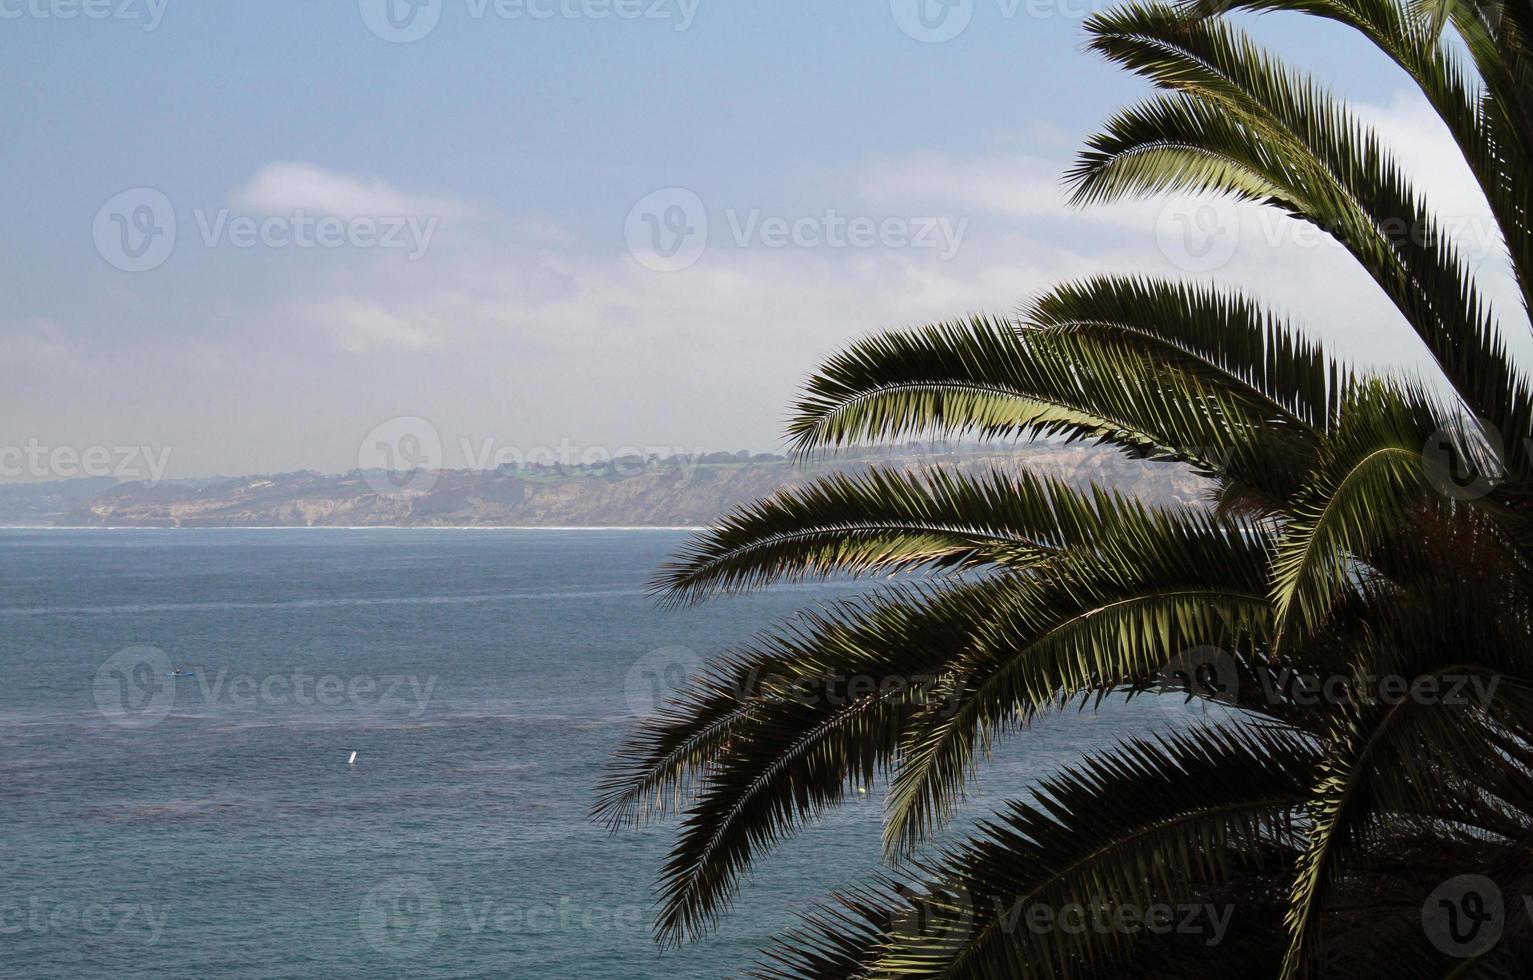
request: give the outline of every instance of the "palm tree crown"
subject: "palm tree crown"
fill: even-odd
[[[1010,317],[981,316],[869,337],[830,359],[809,381],[788,430],[800,454],[912,436],[1067,437],[1187,466],[1209,478],[1210,507],[1174,510],[1032,474],[879,471],[840,475],[752,504],[697,538],[661,575],[663,597],[679,602],[811,576],[928,571],[803,617],[719,661],[634,736],[605,780],[596,813],[614,827],[678,813],[681,829],[660,878],[659,939],[677,943],[706,931],[728,905],[745,871],[773,845],[874,779],[884,779],[887,876],[835,897],[767,951],[757,975],[774,978],[1271,976],[1278,977],[1524,976],[1533,941],[1520,896],[1533,894],[1533,394],[1503,339],[1503,319],[1525,323],[1533,289],[1533,9],[1523,0],[1209,0],[1207,5],[1132,3],[1088,20],[1090,48],[1153,83],[1160,93],[1111,117],[1067,175],[1079,205],[1168,192],[1226,195],[1319,227],[1352,254],[1428,350],[1439,377],[1412,381],[1343,364],[1258,300],[1230,288],[1139,276],[1104,276],[1059,286]],[[1233,11],[1304,11],[1364,35],[1421,88],[1479,183],[1504,243],[1523,309],[1499,311],[1480,290],[1454,239],[1377,135],[1318,85],[1257,46],[1228,16]],[[1136,735],[1031,789],[961,841],[932,848],[991,741],[1065,705],[1165,691],[1227,703],[1229,720]],[[1155,911],[1193,905],[1224,911],[1221,941],[1161,924]],[[1109,916],[1110,929],[1029,928],[1015,913],[1040,908]]]

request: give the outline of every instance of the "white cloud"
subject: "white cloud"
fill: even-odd
[[[1033,220],[1067,221],[1077,225],[1084,223],[1143,226],[1146,220],[1153,221],[1160,207],[1152,203],[1134,201],[1104,206],[1072,207],[1063,177],[1069,162],[1022,154],[969,158],[937,154],[925,154],[904,160],[882,162],[869,168],[862,177],[862,192],[869,202],[881,206],[910,206],[916,204],[954,208],[963,216],[991,215]]]
[[[1425,367],[1424,353],[1402,319],[1347,252],[1322,233],[1264,207],[1219,203],[1218,216],[1238,229],[1238,245],[1226,261],[1208,270],[1177,265],[1176,225],[1194,198],[1168,196],[1074,209],[1061,176],[1070,161],[1017,153],[976,158],[926,153],[906,160],[881,162],[864,172],[861,188],[869,201],[883,207],[936,206],[1013,232],[1016,259],[1054,269],[1070,264],[1052,251],[1068,248],[1092,270],[1139,271],[1217,280],[1242,287],[1288,311],[1340,353],[1369,366]],[[1354,102],[1351,107],[1358,117],[1374,127],[1462,251],[1487,295],[1497,302],[1505,333],[1515,346],[1526,346],[1528,331],[1501,239],[1481,191],[1444,125],[1420,95],[1411,90],[1381,105]],[[980,275],[983,281],[1020,286],[1037,276],[1017,277],[994,265]]]
[[[366,217],[464,217],[470,212],[462,204],[449,198],[408,194],[379,179],[367,180],[326,170],[310,164],[277,162],[267,165],[233,194],[233,205],[260,213],[283,214],[299,210],[345,218]]]
[[[572,245],[579,240],[574,233],[557,222],[545,219],[524,221],[515,228],[518,237],[530,243],[545,245]]]
[[[276,280],[241,253],[218,254],[241,288],[211,298],[198,292],[179,338],[153,345],[135,335],[133,366],[83,388],[78,414],[103,417],[158,390],[196,398],[218,429],[167,405],[162,426],[177,446],[228,443],[224,456],[177,455],[189,472],[244,472],[304,465],[333,471],[353,464],[356,440],[385,417],[415,414],[435,420],[448,443],[490,435],[519,444],[554,444],[563,436],[588,442],[765,448],[776,445],[784,412],[804,374],[851,339],[874,331],[983,311],[1005,313],[1061,280],[1106,272],[1192,277],[1244,288],[1282,310],[1336,353],[1367,366],[1423,367],[1424,354],[1399,315],[1352,259],[1332,243],[1302,244],[1298,224],[1257,208],[1238,208],[1239,244],[1221,265],[1201,272],[1177,266],[1166,243],[1166,199],[1072,210],[1060,179],[1070,157],[1060,152],[962,157],[932,153],[881,161],[819,186],[856,188],[856,200],[834,202],[841,217],[931,216],[970,220],[956,256],[945,262],[930,248],[736,247],[722,214],[733,202],[715,199],[713,244],[694,267],[674,274],[650,272],[621,249],[623,214],[611,215],[611,228],[573,232],[549,221],[500,225],[485,220],[457,223],[420,261],[364,250],[288,255]],[[273,164],[237,193],[241,207],[317,213],[470,213],[466,206],[299,164]],[[1472,213],[1479,196],[1446,136],[1422,106],[1404,98],[1384,106],[1357,107],[1396,147],[1419,186],[1446,212]],[[24,360],[62,375],[81,355],[57,329],[33,329]],[[198,371],[168,369],[194,335],[228,348],[225,357]],[[247,421],[242,413],[253,389],[293,393]],[[827,202],[805,195],[786,216],[824,214]],[[296,426],[306,433],[299,448],[286,436]],[[239,328],[202,331],[203,322]]]
[[[442,333],[429,318],[390,308],[369,300],[339,299],[333,301],[297,307],[297,318],[329,332],[339,346],[348,351],[362,354],[382,347],[410,351],[433,348],[441,343]]]

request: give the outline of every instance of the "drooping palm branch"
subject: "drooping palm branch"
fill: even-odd
[[[1422,977],[1514,975],[1533,949],[1533,925],[1507,916],[1501,941],[1464,959],[1423,930],[1423,903],[1447,879],[1491,877],[1514,905],[1533,883],[1533,391],[1501,333],[1533,305],[1533,12],[1524,0],[1197,0],[1176,5],[1133,3],[1089,20],[1090,47],[1162,90],[1112,118],[1067,175],[1078,204],[1167,192],[1222,194],[1276,210],[1331,234],[1372,278],[1437,366],[1438,378],[1409,381],[1343,366],[1295,327],[1236,290],[1142,277],[1098,277],[1060,286],[1009,317],[982,316],[866,338],[830,360],[810,380],[788,429],[799,453],[922,435],[1092,440],[1138,458],[1180,463],[1209,480],[1209,509],[1169,510],[1026,473],[974,477],[939,469],[838,474],[743,509],[700,536],[660,574],[661,597],[680,603],[812,576],[926,574],[814,612],[723,659],[631,738],[602,786],[596,813],[614,828],[679,813],[681,832],[661,876],[657,937],[675,943],[705,933],[729,905],[745,872],[777,843],[874,780],[886,785],[885,847],[895,870],[826,904],[766,954],[761,977]],[[1373,42],[1422,89],[1480,184],[1505,244],[1523,309],[1494,309],[1442,222],[1380,138],[1314,81],[1288,69],[1225,16],[1229,9],[1303,12],[1345,24]],[[1042,783],[964,840],[935,849],[989,744],[1066,705],[1160,692],[1181,655],[1219,647],[1230,723],[1126,741]],[[1211,946],[1201,932],[1029,929],[1017,914],[1079,907],[1117,914],[1171,904],[1228,910],[1228,927]],[[1456,492],[1422,457],[1434,445],[1481,472],[1473,493]],[[1468,700],[1381,699],[1381,675],[1423,691],[1458,682],[1478,693]],[[1332,679],[1323,699],[1292,680],[1301,675]]]

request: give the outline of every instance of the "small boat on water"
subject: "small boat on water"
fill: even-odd
[[[194,671],[178,668],[164,675],[168,677],[192,677],[196,676]]]

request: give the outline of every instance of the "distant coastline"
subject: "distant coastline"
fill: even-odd
[[[859,472],[873,466],[910,472],[936,466],[979,475],[996,471],[1031,471],[1079,485],[1097,484],[1158,504],[1197,504],[1206,484],[1183,467],[1129,459],[1110,449],[1076,445],[1028,444],[1011,450],[899,448],[804,462],[763,454],[731,453],[611,461],[601,466],[532,466],[493,470],[411,473],[407,481],[395,481],[392,474],[367,470],[331,475],[310,472],[165,482],[103,484],[87,480],[0,487],[0,526],[13,529],[315,529],[691,530],[707,526],[735,508],[834,472]]]

